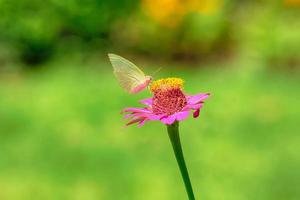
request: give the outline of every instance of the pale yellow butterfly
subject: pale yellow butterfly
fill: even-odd
[[[144,89],[151,83],[152,77],[150,76],[146,76],[142,70],[141,70],[134,64],[128,60],[122,57],[115,54],[108,54],[108,56],[113,67],[114,71],[114,73],[120,85],[128,92],[134,94],[132,93],[137,93]]]

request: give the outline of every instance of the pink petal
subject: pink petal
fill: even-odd
[[[199,116],[200,110],[201,109],[197,109],[193,114],[193,117],[196,118]]]
[[[149,98],[141,100],[139,102],[146,105],[151,106],[152,104],[152,102],[153,98]]]
[[[125,114],[123,118],[125,119],[129,119],[128,118],[132,117],[132,114],[127,114],[126,115]]]
[[[165,115],[161,115],[149,114],[148,117],[149,120],[159,120]]]
[[[140,122],[144,119],[142,118],[135,118],[133,119],[126,124],[126,126],[139,122]]]
[[[146,118],[152,120],[156,120],[160,119],[159,116],[151,114],[152,113],[134,113],[131,115],[135,117],[139,117]]]
[[[151,113],[151,111],[145,108],[126,108],[121,112],[126,112],[141,113]]]
[[[177,121],[181,121],[185,119],[189,116],[189,111],[181,111],[183,112],[179,112],[175,114],[176,118]]]
[[[202,108],[203,104],[204,103],[200,103],[196,104],[190,104],[186,105],[183,109],[184,110],[194,109],[194,110]]]
[[[209,97],[210,95],[210,93],[203,93],[195,95],[191,96],[188,96],[187,99],[187,103],[190,104],[196,104],[205,99]]]
[[[173,115],[167,116],[161,119],[160,120],[165,124],[170,125],[174,123],[176,119],[176,115],[174,113]]]
[[[138,123],[138,128],[142,127],[145,123],[147,120],[148,119],[145,119],[141,121]]]

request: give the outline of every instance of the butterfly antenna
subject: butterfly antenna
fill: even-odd
[[[153,76],[159,72],[162,68],[161,66],[160,68],[159,68],[155,71],[153,72],[151,76]]]

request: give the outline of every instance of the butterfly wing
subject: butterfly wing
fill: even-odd
[[[113,67],[114,71],[114,73],[119,83],[127,92],[132,93],[136,93],[134,88],[138,88],[147,82],[147,78],[143,72],[136,65],[124,58],[115,54],[108,54],[108,56]]]

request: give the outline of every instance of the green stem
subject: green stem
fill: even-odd
[[[169,137],[172,144],[173,150],[175,154],[178,165],[180,169],[181,174],[184,182],[187,194],[188,194],[189,200],[195,200],[191,183],[188,172],[185,162],[183,154],[180,140],[178,126],[179,128],[179,124],[177,121],[171,125],[168,125],[167,128]]]

